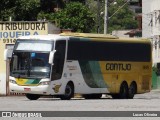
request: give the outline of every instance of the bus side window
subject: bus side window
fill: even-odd
[[[53,62],[54,64],[52,70],[52,80],[56,80],[61,78],[63,70],[64,63],[65,53],[65,49],[66,45],[65,41],[57,41],[56,44],[56,49],[55,47],[56,51]]]

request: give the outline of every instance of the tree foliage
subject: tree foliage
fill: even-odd
[[[16,0],[15,3],[16,6],[18,6],[15,10],[15,20],[19,21],[23,20],[32,21],[37,20],[37,14],[39,13],[40,9],[40,0]]]
[[[37,20],[37,14],[39,13],[40,9],[40,0],[0,0],[0,20],[3,21],[8,21],[10,16],[11,18],[12,16],[12,20],[18,21],[25,20],[25,21],[29,20],[29,21],[33,20]]]
[[[60,8],[64,8],[65,4],[66,3],[62,0],[40,0],[41,2],[41,11],[49,13],[54,12],[54,8],[56,7]]]
[[[91,31],[94,24],[94,20],[92,14],[88,8],[81,3],[77,2],[71,2],[65,5],[67,6],[62,10],[55,13],[54,18],[58,20],[59,20],[59,27],[65,29],[72,29],[73,31],[82,32],[89,32]]]
[[[0,20],[3,21],[8,21],[11,16],[13,21],[32,21],[45,19],[49,21],[57,21],[58,25],[63,29],[72,29],[73,31],[84,32],[97,32],[97,28],[99,27],[101,33],[103,33],[104,21],[104,1],[106,0],[99,0],[100,2],[100,7],[99,14],[98,16],[98,11],[97,0],[0,0]],[[120,10],[119,7],[126,3],[126,0],[116,0],[117,4],[113,4],[115,0],[108,0],[108,17],[112,16],[108,20],[108,32],[110,32],[114,30],[127,29],[133,29],[137,27],[137,23],[138,22],[133,19],[134,14],[129,8],[127,3],[124,7],[123,6]],[[56,8],[57,7],[61,9],[59,10],[58,8],[58,12],[53,8]]]
[[[13,11],[15,10],[15,6],[14,8],[15,4],[13,0],[0,0],[0,20],[3,21],[8,20],[10,16],[14,16],[14,12]]]
[[[110,32],[114,30],[129,29],[133,29],[137,28],[138,24],[136,20],[134,19],[134,15],[135,16],[133,11],[130,10],[128,4],[124,4],[127,2],[124,0],[117,0],[117,3],[115,4],[110,5],[110,7],[108,7],[108,17],[109,15],[108,22],[108,31]]]
[[[120,30],[129,29],[133,29],[137,28],[138,24],[137,26],[138,22],[134,19],[135,14],[129,8],[128,4],[126,0],[108,0],[108,7],[107,5],[108,11],[108,29],[108,33],[110,33],[114,30]],[[99,29],[100,34],[104,32],[104,5],[105,0],[99,0],[99,5],[98,7],[97,1],[92,2],[90,2],[94,0],[88,0],[86,1],[91,4],[89,4],[90,9],[94,15],[95,21],[96,23],[94,27],[94,32],[98,31],[97,29]],[[99,6],[99,11],[98,9]]]

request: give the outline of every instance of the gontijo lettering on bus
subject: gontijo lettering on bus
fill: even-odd
[[[17,38],[21,36],[35,35],[39,35],[40,33],[38,32],[43,31],[47,30],[46,29],[46,25],[45,22],[0,22],[0,40],[3,40],[3,43],[14,43]]]
[[[117,71],[130,71],[131,69],[131,64],[115,63],[106,63],[106,70]]]

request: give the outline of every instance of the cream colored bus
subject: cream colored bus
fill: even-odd
[[[52,95],[60,98],[63,100],[68,100],[72,98],[76,94],[81,94],[84,98],[89,99],[96,99],[101,98],[102,94],[110,94],[113,98],[126,99],[132,99],[134,96],[136,94],[148,92],[151,90],[151,72],[152,66],[151,45],[150,41],[146,39],[130,38],[120,38],[109,35],[97,34],[73,33],[63,33],[58,35],[45,35],[25,36],[21,37],[16,41],[13,52],[11,60],[9,82],[10,80],[10,91],[18,93],[25,93],[27,98],[31,100],[37,100],[40,96],[45,95]]]

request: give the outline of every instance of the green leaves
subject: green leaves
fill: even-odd
[[[39,13],[40,9],[40,0],[16,0],[15,5],[17,6],[15,10],[15,19],[19,21],[24,20],[30,21],[33,20],[37,20],[37,14]]]
[[[98,10],[97,1],[95,0],[70,0],[66,3],[62,0],[0,0],[0,20],[3,21],[8,21],[11,16],[13,21],[28,21],[45,20],[56,23],[57,26],[63,29],[71,29],[76,32],[97,32],[98,27],[101,33],[103,33],[104,21],[104,14],[100,14],[105,12],[104,11],[104,0],[99,0],[100,4],[99,17],[98,16]],[[137,28],[137,21],[133,19],[134,14],[129,8],[128,4],[127,3],[124,7],[123,5],[126,3],[126,0],[116,0],[117,4],[114,4],[114,0],[108,0],[109,5],[108,6],[108,17],[112,16],[108,21],[108,30],[109,34],[113,30],[128,29],[132,29]],[[72,1],[77,1],[75,2],[70,2]],[[119,9],[122,5],[123,7]],[[58,9],[54,8],[58,7]]]
[[[93,26],[94,26],[94,22],[95,23],[93,19],[92,14],[88,8],[84,5],[82,3],[76,2],[71,2],[65,5],[67,6],[63,9],[64,10],[58,11],[56,14],[55,12],[54,18],[59,20],[60,22],[59,27],[63,29],[71,29],[76,32],[89,32],[91,31]]]
[[[137,28],[138,24],[136,20],[133,19],[134,14],[129,8],[128,4],[127,3],[124,7],[123,5],[127,2],[123,0],[117,0],[117,4],[112,5],[109,7],[108,14],[110,16],[112,16],[117,9],[118,11],[114,16],[109,19],[108,27],[108,31],[111,32],[114,30],[129,29],[133,29]],[[123,7],[120,9],[119,9],[122,5]]]
[[[10,16],[11,18],[12,16],[12,20],[16,21],[20,21],[24,20],[26,21],[37,20],[37,14],[39,13],[40,9],[40,0],[0,0],[0,20],[3,21],[8,21]]]

